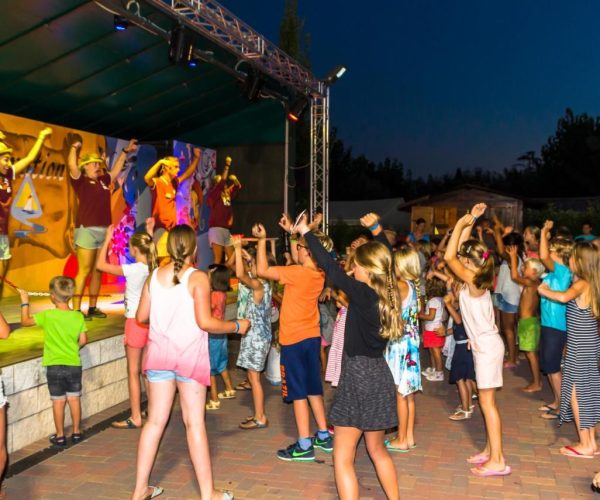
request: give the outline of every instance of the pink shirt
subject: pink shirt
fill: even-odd
[[[184,272],[179,285],[166,288],[158,282],[156,270],[152,275],[149,287],[151,300],[150,311],[150,324],[148,342],[144,356],[143,367],[144,372],[148,370],[166,370],[175,371],[177,375],[193,379],[205,386],[210,386],[210,366],[208,350],[208,335],[196,323],[194,308],[194,301],[188,290],[189,277],[197,269],[189,268]]]

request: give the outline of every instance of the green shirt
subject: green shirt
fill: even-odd
[[[42,366],[49,366],[62,365],[71,366],[81,366],[81,362],[79,354],[79,337],[81,333],[87,331],[83,314],[79,311],[54,309],[48,309],[32,316],[36,324],[44,329],[44,344]]]

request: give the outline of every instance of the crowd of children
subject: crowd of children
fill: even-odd
[[[580,442],[560,448],[562,455],[589,459],[600,453],[595,437],[595,427],[600,421],[600,335],[600,244],[589,236],[575,241],[564,228],[554,231],[552,220],[519,234],[496,218],[485,219],[486,204],[478,203],[443,238],[429,237],[421,226],[405,244],[388,237],[375,214],[366,214],[360,221],[370,234],[354,240],[342,260],[337,258],[331,239],[318,230],[320,220],[280,218],[280,226],[291,235],[288,265],[277,265],[267,253],[265,227],[256,223],[251,231],[257,247],[245,247],[240,238],[232,238],[228,262],[211,266],[207,273],[196,270],[196,237],[189,225],[172,226],[165,243],[169,259],[158,266],[153,238],[153,219],[147,220],[147,232],[134,233],[129,245],[135,264],[111,265],[107,258],[111,227],[97,256],[96,269],[126,277],[124,340],[128,370],[131,417],[112,426],[124,429],[142,428],[138,450],[136,483],[132,498],[154,498],[164,491],[148,482],[175,394],[178,390],[192,461],[203,498],[232,498],[232,493],[214,491],[204,414],[206,410],[219,410],[224,400],[236,398],[236,389],[251,389],[254,413],[238,424],[244,430],[268,428],[269,423],[261,379],[273,341],[272,313],[279,297],[278,315],[282,398],[293,406],[298,439],[275,454],[283,461],[314,461],[316,449],[333,454],[335,482],[341,498],[359,497],[354,458],[359,440],[363,437],[386,497],[399,498],[397,472],[390,453],[407,453],[416,448],[416,394],[423,390],[422,377],[434,384],[446,380],[457,387],[458,405],[447,418],[456,421],[471,419],[478,399],[487,434],[485,448],[465,458],[475,476],[502,476],[512,473],[503,453],[501,416],[496,403],[496,390],[503,386],[503,371],[517,367],[521,350],[529,365],[532,381],[522,389],[528,393],[541,391],[545,374],[555,398],[540,407],[541,418],[575,423]],[[76,291],[74,280],[56,276],[49,285],[54,308],[30,315],[28,292],[21,291],[22,326],[40,325],[45,331],[43,364],[46,368],[56,430],[49,440],[56,447],[65,447],[64,414],[68,404],[72,419],[71,443],[82,441],[81,414],[82,371],[79,350],[86,342],[86,319],[68,305]],[[235,388],[229,373],[228,333],[242,335],[236,365],[246,371],[247,379]],[[231,274],[238,278],[237,319],[224,320]],[[322,377],[335,389],[328,413],[325,407]],[[140,374],[148,396],[148,413],[145,422],[142,415]],[[421,369],[420,342],[430,355],[430,367]],[[0,469],[6,464],[4,431],[0,432]],[[4,429],[6,399],[0,390],[0,429]],[[9,336],[8,325],[0,315],[0,339]],[[217,374],[222,376],[225,389],[217,391]],[[396,436],[385,439],[387,430],[398,427]],[[311,412],[318,428],[310,430]]]

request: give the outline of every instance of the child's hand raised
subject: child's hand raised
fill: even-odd
[[[285,231],[291,234],[293,232],[292,229],[292,222],[291,218],[289,214],[283,213],[279,221],[279,226]]]
[[[259,223],[258,223],[253,226],[252,231],[253,236],[259,239],[263,239],[267,237],[267,234],[265,229],[263,225]]]
[[[542,233],[550,233],[554,225],[554,222],[551,220],[546,220],[542,228]]]
[[[18,289],[21,301],[21,304],[29,304],[29,296],[27,291],[23,289]]]
[[[475,205],[474,205],[472,209],[471,210],[471,215],[473,215],[473,217],[478,218],[482,216],[487,208],[487,205],[484,203],[479,203]]]
[[[296,223],[293,228],[293,230],[301,235],[303,235],[307,233],[311,230],[309,226],[308,225],[308,218],[306,213],[302,213],[300,217],[298,218]]]
[[[364,216],[360,218],[360,222],[363,227],[369,228],[375,225],[379,222],[379,217],[377,214],[373,213],[368,213],[364,215]]]
[[[518,254],[518,249],[516,245],[509,245],[505,247],[505,250],[509,256],[516,258]]]
[[[232,246],[233,246],[235,250],[241,249],[242,247],[242,240],[241,236],[237,235],[236,236],[232,236],[231,240],[232,242]]]
[[[311,230],[315,230],[319,228],[323,220],[323,214],[321,213],[317,213],[313,219],[309,225],[308,223],[308,225]]]
[[[513,226],[505,226],[503,231],[503,235],[505,236],[512,233],[514,229]]]
[[[241,335],[245,335],[249,329],[251,325],[250,321],[246,319],[238,319],[237,321],[239,325],[239,329],[237,333]]]

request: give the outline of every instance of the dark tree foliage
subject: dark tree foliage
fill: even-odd
[[[332,200],[369,199],[400,197],[411,199],[428,194],[453,190],[465,184],[473,184],[499,191],[528,198],[539,197],[560,197],[595,196],[600,194],[600,117],[593,118],[586,114],[576,115],[569,108],[559,120],[556,131],[541,148],[541,158],[536,157],[534,152],[530,151],[518,157],[516,163],[502,171],[491,171],[480,168],[464,170],[459,168],[452,174],[413,178],[411,170],[406,170],[401,161],[388,158],[378,163],[368,160],[364,155],[353,156],[351,148],[346,148],[333,129],[331,140],[330,173],[330,195]]]

